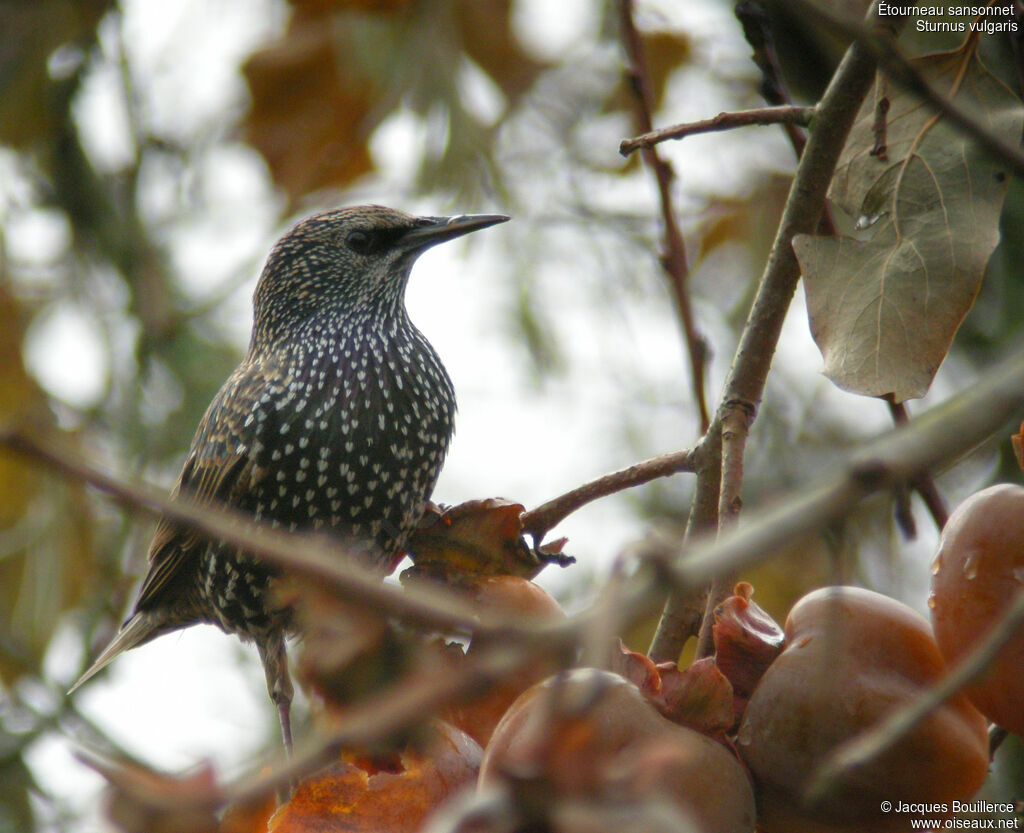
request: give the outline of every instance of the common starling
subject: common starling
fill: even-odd
[[[289,531],[321,530],[344,538],[347,552],[357,552],[383,575],[394,568],[436,482],[452,436],[456,405],[452,384],[435,350],[408,317],[403,297],[413,262],[427,247],[508,220],[502,215],[419,217],[379,206],[359,206],[318,213],[298,223],[276,243],[263,270],[254,295],[254,326],[247,355],[210,404],[196,432],[174,493],[220,504]],[[278,572],[237,550],[164,519],[159,522],[149,552],[149,566],[131,616],[72,691],[123,652],[170,631],[206,622],[257,644],[270,695],[278,709],[285,746],[291,748],[290,711],[292,692],[285,649],[291,611],[276,604],[268,590]]]

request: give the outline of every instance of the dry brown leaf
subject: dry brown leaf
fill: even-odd
[[[689,37],[684,33],[680,32],[652,30],[641,32],[651,83],[654,110],[660,108],[669,79],[675,70],[687,65],[693,57],[692,49]],[[632,112],[632,100],[635,96],[635,91],[625,77],[611,100],[616,108]]]
[[[532,578],[546,565],[528,545],[522,536],[521,518],[524,508],[522,504],[499,498],[469,501],[444,510],[430,509],[406,545],[417,572],[457,583],[482,575],[512,575]]]
[[[462,43],[468,55],[495,83],[512,103],[532,86],[536,78],[546,65],[527,54],[514,34],[511,23],[512,0],[458,0],[454,4],[454,18],[461,35]]]
[[[1024,470],[1024,422],[1022,422],[1017,434],[1011,436],[1011,443],[1015,458],[1019,466]]]
[[[613,652],[610,670],[618,674],[631,682],[643,693],[649,697],[655,697],[660,691],[662,686],[661,679],[661,674],[657,666],[647,655],[631,650],[620,640],[618,650]]]
[[[294,201],[319,189],[344,187],[374,168],[367,144],[373,132],[402,102],[422,114],[439,110],[459,114],[466,119],[448,142],[461,141],[472,126],[485,130],[460,103],[455,81],[460,60],[473,60],[493,81],[512,103],[528,89],[545,66],[524,51],[511,26],[511,0],[448,0],[431,14],[438,19],[450,18],[452,25],[409,26],[411,0],[293,0],[295,12],[282,39],[254,53],[243,68],[253,101],[246,122],[246,139],[264,156],[274,179]],[[439,60],[451,65],[451,70],[434,71]]]
[[[344,31],[322,24],[320,18],[296,13],[283,39],[253,54],[242,68],[250,89],[252,105],[246,121],[246,139],[264,156],[274,179],[293,200],[323,187],[347,185],[373,168],[366,142],[380,118],[369,118],[373,101],[371,80],[352,66],[342,66],[340,57],[344,48]]]
[[[672,722],[691,728],[706,735],[721,737],[735,724],[732,686],[716,665],[713,658],[708,657],[694,662],[685,669],[681,669],[673,662],[661,663],[657,666],[661,676],[661,689],[652,701],[661,713]]]

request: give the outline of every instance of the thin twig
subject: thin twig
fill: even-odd
[[[759,88],[761,95],[768,104],[776,106],[790,105],[792,101],[782,73],[775,48],[770,23],[760,0],[737,0],[734,9],[734,14],[742,26],[744,37],[753,49],[752,58],[756,66],[762,71],[762,82]],[[782,124],[797,159],[801,157],[807,140],[804,132],[795,124]]]
[[[987,669],[999,652],[1024,624],[1024,591],[1018,593],[1013,603],[1006,611],[998,623],[972,651],[938,683],[926,690],[912,702],[896,710],[880,723],[836,748],[810,778],[807,794],[811,801],[822,798],[835,782],[851,771],[868,763],[904,737],[939,706],[971,683]]]
[[[947,522],[949,514],[945,503],[931,474],[926,472],[915,479],[910,485],[918,494],[924,503],[937,528],[941,532]],[[886,397],[886,402],[895,425],[904,425],[909,422],[910,416],[905,403],[896,403],[892,397]]]
[[[693,450],[685,450],[661,455],[635,464],[621,470],[607,474],[575,488],[524,513],[521,519],[524,532],[530,534],[538,543],[555,526],[571,514],[594,500],[649,482],[655,479],[693,470]]]
[[[669,279],[678,317],[682,326],[690,365],[692,386],[699,416],[701,433],[707,432],[710,422],[705,390],[705,372],[708,359],[708,347],[695,322],[687,288],[689,273],[684,242],[676,219],[671,192],[674,176],[670,167],[658,154],[655,147],[647,147],[642,153],[645,162],[654,174],[658,187],[664,233],[661,264]],[[653,107],[652,84],[643,41],[634,23],[632,0],[619,0],[621,34],[629,61],[629,78],[631,82],[634,119],[637,133],[648,133],[654,128],[651,114]]]
[[[682,139],[688,136],[712,132],[716,132],[757,125],[793,124],[805,126],[810,124],[815,112],[815,107],[787,105],[761,108],[732,112],[722,112],[714,117],[694,122],[679,124],[651,131],[630,139],[623,139],[619,147],[620,155],[627,156],[639,149],[646,149],[665,141]]]

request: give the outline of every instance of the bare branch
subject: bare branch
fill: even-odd
[[[682,139],[688,136],[711,132],[716,132],[757,125],[791,124],[805,126],[810,124],[815,112],[815,107],[784,105],[786,106],[767,107],[735,112],[721,112],[715,117],[694,122],[680,124],[651,131],[630,139],[623,139],[619,147],[620,155],[627,156],[638,149],[650,148],[664,141]]]
[[[791,105],[791,98],[783,77],[774,44],[774,39],[771,26],[763,4],[760,0],[737,0],[734,6],[734,14],[742,26],[744,37],[753,49],[752,59],[763,75],[759,89],[761,95],[769,105]],[[795,124],[784,124],[783,126],[797,159],[802,155],[806,142],[806,134]]]
[[[693,391],[699,416],[701,433],[706,432],[710,422],[705,390],[705,373],[708,357],[708,348],[696,325],[687,289],[689,275],[683,238],[675,217],[671,189],[674,175],[670,167],[658,154],[654,146],[643,149],[643,159],[655,176],[658,187],[664,231],[663,248],[661,264],[669,279],[678,316],[683,329],[690,366]],[[633,94],[634,121],[638,132],[647,133],[653,129],[651,113],[653,106],[651,90],[652,86],[643,41],[634,23],[632,0],[619,0],[621,34],[629,60]]]
[[[848,134],[874,78],[874,62],[864,48],[855,43],[848,51],[816,109],[815,126],[798,164],[781,222],[733,361],[718,414],[705,439],[719,435],[723,425],[731,422],[730,412],[740,409],[751,422],[756,415],[783,323],[800,276],[799,266],[792,248],[795,234],[815,232],[821,216],[829,183]],[[651,647],[672,654],[686,636],[662,633],[662,625],[668,626],[673,619],[663,616]],[[705,501],[704,516],[697,528],[717,527],[717,502]],[[707,472],[718,484],[721,473]],[[666,610],[677,604],[670,595]]]
[[[708,591],[706,586],[684,586],[674,582],[670,572],[662,577],[668,582],[670,592],[647,654],[656,662],[677,661],[688,639],[699,634]],[[695,457],[696,485],[684,538],[683,553],[695,542],[706,536],[710,541],[717,531],[721,468],[721,431],[714,425],[697,446]]]
[[[677,473],[693,471],[693,450],[685,450],[666,454],[640,462],[621,470],[607,474],[573,489],[568,492],[524,513],[521,520],[524,532],[530,534],[538,543],[555,526],[571,514],[594,500]]]

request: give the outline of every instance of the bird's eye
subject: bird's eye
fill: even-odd
[[[371,235],[363,231],[356,230],[351,232],[346,236],[345,241],[346,246],[353,251],[359,254],[366,254],[372,249],[373,241]]]

